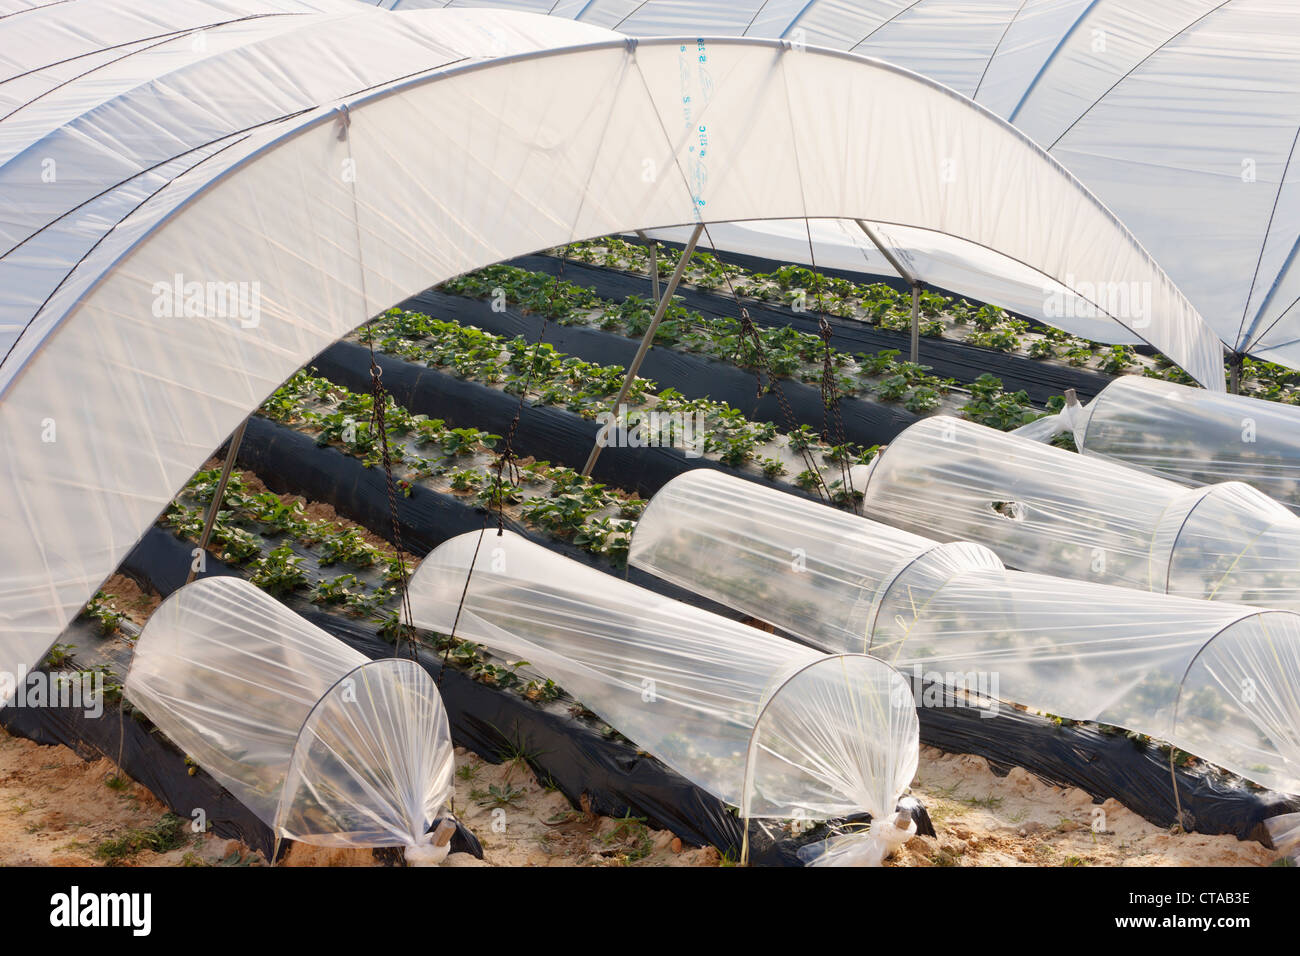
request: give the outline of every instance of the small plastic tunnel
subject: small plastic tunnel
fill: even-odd
[[[415,662],[395,659],[370,660],[317,628],[248,582],[230,576],[201,579],[175,592],[153,614],[139,638],[125,688],[128,699],[192,759],[232,793],[281,838],[330,847],[405,847],[408,863],[437,863],[449,853],[449,844],[434,847],[431,828],[451,794],[454,757],[446,713],[432,678]]]
[[[1078,448],[1086,454],[1106,457],[1189,485],[1233,481],[1246,482],[1294,511],[1300,511],[1300,407],[1241,395],[1217,393],[1143,376],[1127,375],[1115,379],[1100,392],[1071,426]]]
[[[1089,581],[1191,597],[1300,610],[1300,518],[1256,489],[1235,481],[1195,489],[1098,457],[1082,455],[952,417],[923,419],[900,434],[865,470],[863,514],[940,541],[976,540],[987,545],[1010,567]]]
[[[867,812],[875,821],[892,821],[897,802],[917,770],[919,726],[909,686],[891,666],[859,654],[827,654],[651,592],[574,561],[509,532],[470,532],[446,541],[427,556],[411,579],[409,596],[418,627],[482,643],[499,656],[526,661],[633,742],[749,818],[824,820]]]
[[[989,550],[969,543],[939,544],[800,497],[700,468],[674,479],[652,499],[638,523],[630,549],[631,564],[772,624],[829,652],[868,651],[906,674],[1073,719],[1098,721],[1157,737],[1264,786],[1290,793],[1300,792],[1300,614],[1168,596],[1006,570]]]

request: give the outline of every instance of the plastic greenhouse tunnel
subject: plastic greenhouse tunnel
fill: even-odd
[[[992,552],[976,544],[935,542],[816,502],[701,468],[674,479],[653,498],[638,523],[629,553],[632,565],[770,623],[830,653],[868,652],[918,679],[947,684],[979,707],[1003,700],[1071,719],[1098,721],[1155,737],[1266,787],[1285,793],[1300,793],[1300,614],[1173,597],[1006,570]]]
[[[915,824],[895,809],[917,770],[919,725],[909,684],[890,666],[859,653],[826,654],[643,589],[583,565],[507,531],[467,533],[448,540],[427,556],[410,580],[412,612],[418,627],[482,643],[499,655],[526,660],[638,746],[724,802],[740,809],[743,819],[831,820],[865,812],[875,821],[867,834],[848,832],[799,851],[814,864],[877,864],[915,833]]]
[[[1045,441],[1058,432],[1071,432],[1081,453],[1107,457],[1190,486],[1237,480],[1251,485],[1295,511],[1300,511],[1300,407],[1243,395],[1217,393],[1145,376],[1127,375],[1113,380],[1087,406],[1071,405],[1054,418],[1039,420],[1015,432]]]
[[[408,864],[435,865],[450,853],[450,832],[429,832],[452,794],[453,752],[446,713],[433,680],[416,662],[396,659],[370,660],[322,631],[243,579],[223,576],[201,579],[175,592],[155,611],[139,638],[125,688],[127,698],[188,755],[271,828],[276,838],[330,847],[404,847]]]
[[[1151,290],[1150,323],[1099,302],[1082,303],[1124,340],[1137,335],[1210,388],[1222,389],[1222,342],[1121,221],[1030,138],[948,87],[878,61],[773,39],[712,38],[693,23],[684,36],[638,40],[589,24],[483,10],[380,11],[358,2],[272,2],[296,14],[258,16],[254,0],[150,4],[147,17],[134,12],[141,0],[77,0],[0,18],[14,105],[0,120],[9,136],[0,173],[5,298],[0,304],[0,446],[15,466],[0,473],[0,669],[14,673],[37,662],[188,479],[263,401],[295,371],[378,313],[451,278],[522,255],[622,232],[752,220],[833,219],[903,225],[1019,266],[1054,288],[1088,276]],[[116,80],[76,68],[86,57],[112,64]],[[917,176],[937,156],[961,176]],[[59,423],[56,443],[30,427],[47,419]],[[203,50],[186,46],[194,29],[203,28]],[[45,182],[46,168],[79,171]],[[700,127],[707,127],[708,156],[700,153]],[[239,305],[225,299],[234,280]]]
[[[1300,610],[1300,517],[1252,487],[1237,481],[1192,488],[1098,457],[1080,454],[955,418],[935,416],[908,427],[870,463],[858,485],[863,488],[863,513],[914,533],[945,541],[974,540],[987,545],[1009,566],[1069,578],[1197,598]]]

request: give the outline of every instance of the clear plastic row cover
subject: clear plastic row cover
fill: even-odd
[[[943,541],[972,540],[983,544],[1016,569],[1159,592],[1278,608],[1300,609],[1300,518],[1258,490],[1236,481],[1193,489],[1100,457],[1078,454],[956,418],[934,416],[907,428],[879,455],[865,475],[863,513],[909,531]]]
[[[1114,379],[1088,406],[1074,432],[1078,446],[1084,453],[1103,456],[1191,485],[1241,480],[1292,509],[1300,512],[1300,407],[1241,395],[1216,393],[1144,376],[1130,375]]]
[[[898,531],[851,514],[746,481],[699,470],[674,479],[654,497],[638,523],[631,548],[631,563],[770,623],[829,652],[864,651],[890,662],[903,673],[1074,719],[1099,721],[1155,736],[1266,786],[1300,793],[1300,615],[1162,595],[1003,569],[992,555],[977,546],[921,544],[900,557],[896,573],[848,574],[850,540],[869,566],[872,542],[879,541],[882,553],[897,548]],[[822,626],[820,619],[865,621],[866,631]],[[797,567],[784,558],[792,551],[808,552]],[[874,607],[865,617],[857,608]]]
[[[1003,568],[999,559],[987,549],[962,542],[941,545],[934,540],[871,521],[846,521],[844,514],[794,495],[765,488],[711,469],[693,469],[667,483],[652,498],[638,522],[630,546],[629,563],[722,604],[766,620],[834,652],[866,653],[884,595],[904,571],[920,563],[925,568]]]
[[[430,676],[414,662],[394,659],[370,661],[240,578],[203,578],[177,591],[156,610],[140,636],[125,687],[127,697],[177,745],[281,837],[319,845],[349,847],[399,846],[422,847],[430,841],[428,830],[451,795],[454,758],[445,709]]]
[[[427,556],[410,581],[410,598],[417,626],[481,643],[499,655],[526,661],[639,746],[748,817],[826,819],[863,811],[880,820],[892,815],[898,799],[915,774],[918,755],[918,722],[909,686],[889,665],[862,655],[830,655],[648,591],[556,553],[513,533],[474,532],[447,540]]]

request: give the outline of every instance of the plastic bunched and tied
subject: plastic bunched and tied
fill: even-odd
[[[1100,457],[1080,454],[962,420],[942,416],[920,421],[897,436],[859,478],[865,514],[911,532],[942,541],[973,540],[987,545],[1010,567],[1073,579],[1210,600],[1300,611],[1300,517],[1241,481],[1192,488]]]
[[[895,825],[897,802],[915,774],[918,758],[918,721],[910,687],[890,665],[860,654],[827,654],[650,592],[561,556],[514,533],[473,532],[450,539],[428,555],[410,583],[412,612],[419,627],[482,643],[496,654],[524,661],[559,684],[619,732],[705,790],[741,810],[742,817],[818,821],[868,813],[873,822],[869,831],[841,835],[829,847],[827,862],[878,862],[912,831]]]
[[[1007,570],[988,548],[964,542],[942,543],[721,473],[696,470],[669,482],[651,501],[639,521],[630,547],[630,564],[770,623],[830,653],[870,653],[907,673],[989,675],[981,693],[1071,719],[1096,721],[1156,737],[1264,786],[1285,793],[1300,793],[1300,613],[1183,598]]]
[[[127,697],[179,747],[257,815],[280,838],[333,847],[404,847],[412,865],[434,865],[449,855],[451,834],[445,826],[430,832],[451,795],[454,758],[445,709],[431,678],[416,662],[396,659],[370,660],[313,625],[244,580],[225,576],[201,579],[173,593],[152,616],[139,638],[125,688]]]

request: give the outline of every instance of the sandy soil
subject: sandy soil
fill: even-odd
[[[168,811],[144,787],[117,775],[113,763],[105,758],[88,763],[63,746],[45,747],[0,731],[0,866],[103,866],[116,841],[126,840],[157,825]],[[637,820],[617,820],[574,811],[562,795],[541,787],[526,766],[512,764],[492,765],[458,747],[456,785],[455,810],[484,845],[485,861],[463,853],[453,854],[444,866],[530,866],[713,865],[719,860],[715,850],[684,847],[671,833],[650,830]],[[264,865],[264,859],[238,842],[211,835],[184,833],[183,845],[161,853],[145,848],[113,860],[118,865],[151,866],[212,865]],[[343,850],[292,844],[281,866],[381,866],[370,850]]]
[[[142,626],[162,601],[157,594],[143,591],[133,579],[121,574],[114,574],[100,589],[111,598],[112,605],[134,623]]]
[[[1099,805],[1106,815],[1099,833],[1093,830],[1095,806],[1084,791],[1049,786],[1021,769],[999,778],[982,758],[947,754],[925,747],[913,792],[928,806],[940,836],[913,838],[888,864],[898,866],[1068,866],[1072,865],[1197,866],[1269,865],[1278,855],[1259,844],[1230,837],[1170,833],[1146,822],[1114,801]],[[458,747],[454,810],[484,844],[485,860],[454,853],[445,866],[712,866],[721,862],[715,849],[686,847],[670,832],[651,830],[637,820],[619,820],[574,810],[562,795],[541,786],[525,765],[493,765]],[[109,759],[86,763],[64,747],[44,747],[0,732],[0,865],[106,865],[105,852],[116,842],[156,826],[167,810],[142,787],[130,781],[119,782]],[[145,848],[118,859],[118,865],[259,865],[265,861],[234,840],[186,833],[182,846],[160,853]],[[370,850],[337,850],[293,844],[281,866],[380,866]]]
[[[455,813],[483,842],[486,864],[504,866],[711,866],[720,862],[715,849],[685,847],[671,832],[652,830],[636,819],[612,819],[573,809],[563,794],[543,788],[523,763],[489,764],[462,748],[457,748],[457,771],[454,801]],[[467,865],[485,865],[472,857],[454,854],[449,863]]]
[[[1231,835],[1174,834],[1153,825],[1112,799],[1096,806],[1086,791],[1050,786],[1021,768],[1013,769],[1005,778],[995,775],[981,756],[947,754],[925,746],[913,791],[928,808],[939,838],[914,837],[890,862],[894,865],[940,866],[1095,865],[1156,866],[1220,866],[1269,865],[1279,854],[1253,841],[1240,841]]]
[[[115,843],[156,826],[168,811],[143,786],[116,775],[114,764],[106,759],[88,763],[63,746],[41,746],[0,731],[0,865],[100,866]],[[123,864],[171,866],[220,862],[232,852],[248,854],[238,842],[185,831],[183,846],[161,853],[146,849],[122,857]]]

